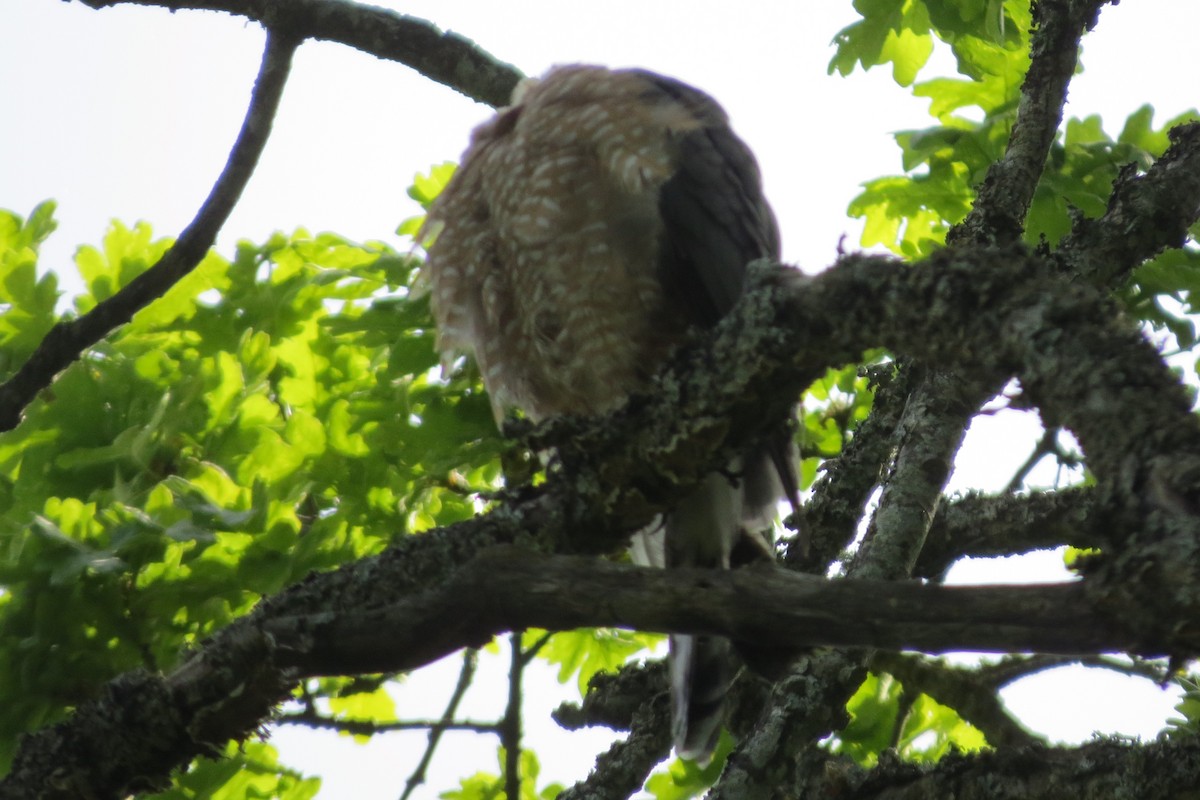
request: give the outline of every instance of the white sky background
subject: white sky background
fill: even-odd
[[[207,195],[239,128],[262,51],[262,29],[222,14],[125,7],[98,12],[59,0],[3,0],[0,5],[0,206],[25,215],[44,198],[58,199],[60,228],[43,250],[42,265],[66,276],[77,244],[98,244],[110,219],[148,220],[159,235],[178,235]],[[554,63],[578,61],[646,67],[684,79],[717,96],[758,156],[783,232],[785,258],[815,272],[832,262],[841,235],[853,249],[861,226],[844,214],[861,181],[901,169],[891,131],[931,124],[922,102],[895,86],[886,68],[844,79],[825,75],[833,33],[855,19],[848,1],[714,3],[689,0],[590,3],[393,0],[381,3],[464,34],[532,76]],[[217,244],[227,256],[240,237],[262,242],[275,229],[331,230],[355,239],[396,240],[391,231],[418,207],[404,194],[413,174],[441,161],[458,159],[470,128],[489,114],[485,108],[402,67],[335,44],[308,42],[300,49],[264,159]],[[1104,9],[1097,31],[1085,40],[1085,72],[1072,84],[1068,116],[1102,115],[1111,134],[1144,101],[1156,106],[1156,124],[1198,104],[1200,4],[1183,0],[1140,0]],[[1021,682],[1004,693],[1008,706],[1032,728],[1064,741],[1084,740],[1094,731],[1153,736],[1170,714],[1175,697],[1142,681],[1075,669]],[[272,737],[287,762],[326,779],[321,798],[395,798],[424,747],[424,734],[391,734],[364,748],[330,734],[284,729]],[[542,781],[583,778],[607,740],[604,732],[564,733],[550,722],[546,711],[568,696],[543,669],[526,678],[528,742],[543,759]],[[1040,431],[1035,418],[1007,412],[975,423],[951,488],[1001,488],[1026,457]],[[496,771],[493,737],[447,734],[420,797],[432,797],[478,769]],[[458,671],[454,659],[448,668],[414,675],[400,695],[403,718],[439,716]],[[1058,555],[961,568],[955,575],[964,582],[1061,579]],[[503,707],[505,658],[496,658],[491,677],[478,679],[462,714],[473,719],[495,717]],[[950,59],[941,59],[940,74],[953,74]],[[1053,470],[1034,477],[1049,484]]]

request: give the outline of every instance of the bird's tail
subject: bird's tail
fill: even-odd
[[[725,700],[733,675],[729,640],[720,637],[677,634],[670,637],[670,659],[672,715],[672,731],[676,752],[680,757],[701,761],[707,760],[715,749],[723,723]]]
[[[771,559],[770,541],[760,535],[763,527],[769,526],[776,500],[788,492],[770,453],[764,449],[730,465],[728,474],[712,473],[658,525],[635,535],[630,551],[635,563],[664,567],[729,568],[735,547],[742,553],[741,562]],[[736,669],[730,641],[719,636],[674,634],[670,638],[670,665],[673,738],[678,755],[703,762],[710,757],[717,743],[725,714],[725,698]]]

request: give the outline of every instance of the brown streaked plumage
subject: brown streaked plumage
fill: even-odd
[[[710,327],[729,311],[742,292],[747,262],[779,256],[778,234],[752,154],[730,128],[724,110],[706,94],[673,79],[647,72],[575,65],[552,69],[541,80],[522,82],[512,104],[475,129],[458,171],[430,210],[429,225],[438,232],[427,265],[443,357],[465,350],[478,361],[498,419],[510,408],[519,408],[536,421],[557,414],[597,414],[613,409],[634,392],[646,389],[664,358],[693,326]],[[664,565],[728,567],[733,544],[747,531],[761,532],[783,491],[794,497],[795,479],[785,435],[749,450],[732,468],[741,478],[712,475],[635,548],[645,560]],[[723,715],[723,699],[731,675],[727,642],[714,637],[672,636],[672,673],[676,747],[685,756],[706,757],[715,745]]]

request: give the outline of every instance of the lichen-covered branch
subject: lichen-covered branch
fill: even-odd
[[[1108,526],[1108,516],[1096,505],[1093,491],[1085,487],[1055,492],[1040,492],[1028,495],[989,496],[974,493],[942,504],[913,573],[917,577],[931,578],[942,574],[953,562],[962,557],[997,557],[1068,545],[1082,548],[1099,547],[1113,536],[1103,533]]]
[[[1035,29],[1031,41],[1031,63],[1022,86],[1016,120],[1004,156],[992,165],[978,192],[976,202],[965,220],[950,231],[947,237],[947,244],[975,243],[1006,243],[1019,239],[1024,229],[1025,218],[1042,175],[1046,159],[1061,122],[1069,83],[1077,68],[1079,44],[1082,34],[1094,26],[1101,7],[1111,0],[1042,0],[1033,4]]]
[[[972,755],[949,755],[933,765],[904,764],[894,757],[881,758],[878,767],[870,772],[854,768],[828,770],[810,785],[816,796],[833,796],[863,800],[922,800],[935,797],[952,797],[958,800],[1059,800],[1065,796],[1080,800],[1109,800],[1116,797],[1135,797],[1139,800],[1173,800],[1191,795],[1200,779],[1200,742],[1194,737],[1180,737],[1141,743],[1113,740],[1096,741],[1074,748],[1023,747],[994,750]]]

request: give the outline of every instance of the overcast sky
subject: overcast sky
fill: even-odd
[[[259,27],[226,15],[127,7],[96,11],[62,0],[4,0],[0,5],[0,109],[0,206],[26,215],[41,199],[58,199],[61,228],[43,251],[43,265],[67,276],[75,246],[99,241],[110,219],[150,221],[159,235],[175,235],[192,217],[222,166],[241,122],[261,53],[263,34]],[[757,155],[783,231],[785,258],[813,272],[831,263],[842,235],[853,248],[861,226],[844,214],[863,180],[901,169],[891,131],[929,125],[925,102],[897,89],[885,69],[843,78],[826,76],[832,35],[855,18],[848,1],[715,3],[701,0],[612,0],[602,3],[395,0],[380,3],[457,31],[532,76],[554,64],[580,61],[655,69],[694,84],[717,96]],[[301,48],[263,162],[218,242],[226,256],[237,238],[263,242],[273,230],[305,227],[408,246],[391,235],[398,222],[418,211],[404,192],[414,173],[461,154],[468,132],[491,111],[402,67],[334,44],[309,42]],[[1200,104],[1199,3],[1180,0],[1139,0],[1104,9],[1097,32],[1085,39],[1084,72],[1072,85],[1068,116],[1103,115],[1107,131],[1118,132],[1125,117],[1145,101],[1157,107],[1156,123]],[[1009,705],[1034,729],[1076,742],[1097,731],[1152,735],[1170,712],[1171,697],[1145,683],[1104,674],[1083,679],[1075,672],[1025,681],[1004,694]],[[391,735],[366,748],[323,734],[282,731],[274,739],[289,762],[328,779],[320,797],[394,798],[423,747],[423,735]],[[999,488],[1025,458],[1038,432],[1036,419],[1005,413],[974,426],[952,487]],[[606,738],[601,734],[564,734],[547,719],[558,694],[537,697],[527,717],[531,743],[543,757],[543,776],[568,782],[583,777]],[[460,734],[445,740],[422,797],[433,797],[476,769],[495,771],[495,739]],[[456,668],[416,676],[401,695],[404,717],[436,716],[450,694]],[[1043,580],[1055,576],[1056,556],[958,571],[962,580]],[[493,674],[471,692],[468,717],[496,716],[502,707],[503,677]],[[952,73],[952,60],[942,55],[928,75]],[[529,688],[552,682],[546,672],[530,675]],[[1064,705],[1063,699],[1082,690],[1090,700]]]

